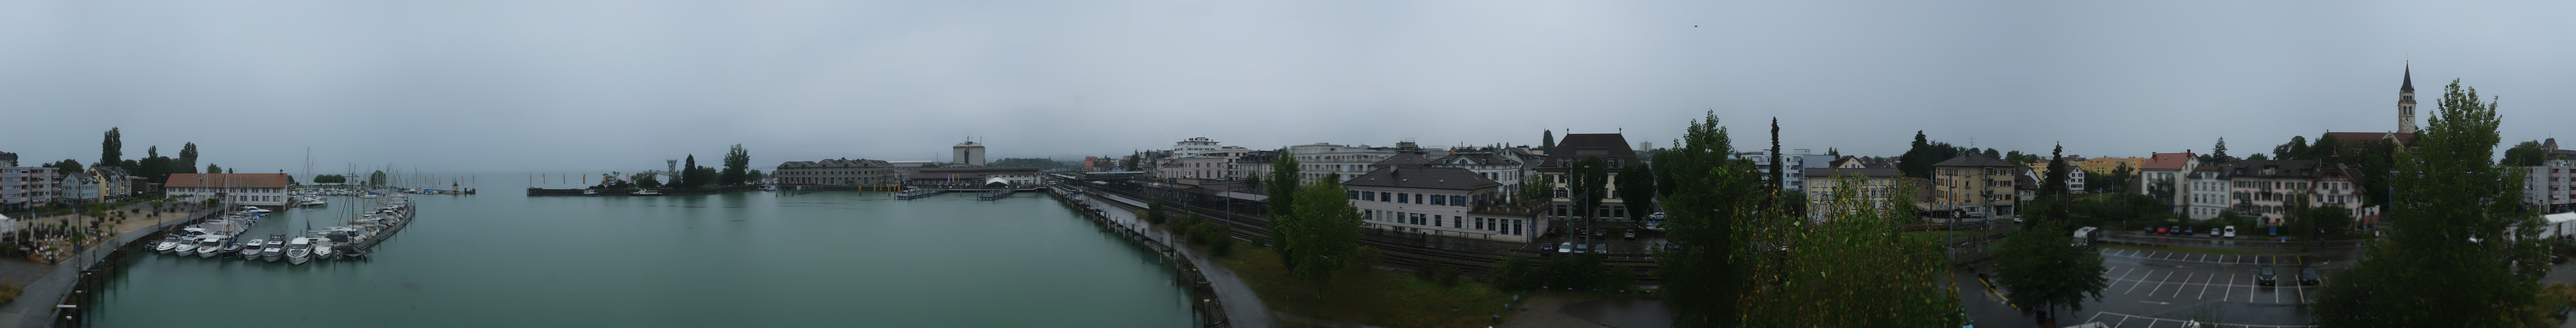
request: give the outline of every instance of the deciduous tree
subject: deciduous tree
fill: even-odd
[[[2523,173],[2494,163],[2493,150],[2500,142],[2495,101],[2481,102],[2473,88],[2465,88],[2456,80],[2447,87],[2436,112],[2416,137],[2416,148],[2395,151],[2394,204],[2385,215],[2392,224],[2385,238],[2368,244],[2359,263],[2328,277],[2311,313],[2318,325],[2336,327],[2514,327],[2552,324],[2537,303],[2538,280],[2549,270],[2544,239],[2537,236],[2538,217],[2517,209]]]

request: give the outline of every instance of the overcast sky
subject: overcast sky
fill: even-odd
[[[2039,152],[2061,141],[2072,155],[2113,156],[2206,149],[2221,136],[2241,155],[2322,131],[2392,131],[2401,66],[2411,59],[2427,115],[2442,85],[2455,78],[2501,99],[2506,142],[2576,134],[2576,11],[2576,2],[2014,1],[1726,2],[1692,1],[796,1],[0,1],[0,148],[34,161],[97,160],[101,132],[121,126],[128,159],[157,144],[169,156],[184,142],[198,143],[206,161],[245,171],[302,170],[307,146],[322,172],[386,163],[444,172],[636,171],[691,153],[710,166],[729,144],[746,144],[759,167],[820,158],[945,159],[948,146],[971,136],[986,141],[993,158],[1124,154],[1201,136],[1256,149],[1315,142],[1384,145],[1409,137],[1429,145],[1538,143],[1541,131],[1626,132],[1629,140],[1668,145],[1688,120],[1715,109],[1744,148],[1762,147],[1766,120],[1780,117],[1786,148],[1841,148],[1846,154],[1897,155],[1918,129],[1943,142]]]

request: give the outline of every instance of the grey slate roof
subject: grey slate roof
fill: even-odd
[[[1938,162],[1933,166],[2015,166],[2015,164],[1978,153],[1967,153],[1954,158]]]
[[[1344,183],[1349,186],[1398,187],[1469,190],[1494,187],[1502,185],[1487,178],[1480,174],[1461,168],[1447,167],[1392,166],[1378,168]]]
[[[1375,163],[1369,165],[1374,166],[1417,166],[1432,162],[1432,160],[1421,155],[1413,153],[1398,153]]]

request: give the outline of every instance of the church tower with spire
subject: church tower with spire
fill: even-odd
[[[2399,94],[2400,98],[2398,105],[2398,119],[2399,127],[2397,133],[2415,133],[2417,130],[2415,110],[2416,105],[2414,89],[2411,82],[2411,63],[2406,67]]]

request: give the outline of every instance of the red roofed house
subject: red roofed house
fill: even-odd
[[[2182,209],[2190,205],[2187,201],[2186,173],[2196,170],[2201,164],[2192,152],[2187,151],[2179,153],[2155,153],[2137,170],[2140,182],[2136,191],[2156,198],[2159,202],[2175,207],[2171,210],[2180,215]]]
[[[226,197],[235,204],[253,206],[284,206],[288,199],[287,192],[291,179],[288,175],[281,173],[217,174],[175,173],[165,180],[164,190],[168,195],[184,197]]]

